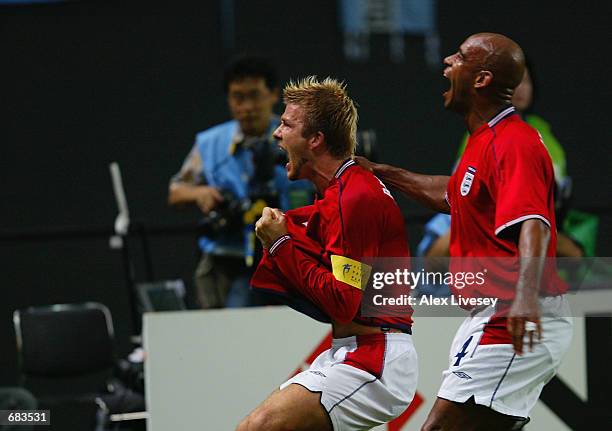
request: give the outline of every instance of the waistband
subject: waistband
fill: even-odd
[[[369,334],[339,338],[332,338],[332,348],[334,349],[346,346],[350,346],[374,344],[389,342],[412,342],[412,335],[404,332],[382,332],[380,333]]]
[[[397,332],[397,331],[412,335],[412,326],[407,324],[402,324],[382,322],[373,322],[363,321],[357,318],[354,322],[364,326],[375,327],[379,328],[383,332]]]
[[[498,316],[506,316],[512,306],[513,301],[500,301],[495,306],[491,305],[484,305],[478,306],[470,310],[469,311],[471,317],[484,317],[488,315],[491,316],[495,315]],[[559,307],[563,307],[567,302],[567,294],[563,294],[555,295],[541,296],[537,299],[540,306],[542,315],[552,310],[554,313]]]

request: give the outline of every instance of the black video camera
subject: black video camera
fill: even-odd
[[[198,226],[198,233],[211,239],[234,232],[238,232],[242,233],[244,227],[250,224],[254,224],[261,214],[262,211],[265,206],[274,207],[278,207],[279,200],[277,193],[270,191],[267,193],[257,193],[243,199],[238,199],[230,192],[226,190],[222,192],[224,200],[204,218],[200,222]]]
[[[286,164],[286,157],[284,153],[279,151],[275,140],[268,138],[256,140],[249,145],[248,151],[252,151],[254,171],[248,185],[249,194],[247,198],[239,199],[231,192],[227,190],[222,190],[223,201],[200,222],[198,231],[202,235],[214,239],[220,235],[236,232],[242,233],[245,226],[255,223],[265,206],[278,207],[279,203],[278,191],[274,187],[275,166]]]

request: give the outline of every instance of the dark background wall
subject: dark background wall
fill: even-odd
[[[109,249],[106,233],[90,238],[37,240],[15,234],[66,227],[89,227],[110,230],[116,213],[108,170],[111,160],[121,164],[132,216],[151,226],[170,226],[198,220],[195,210],[179,213],[166,207],[167,183],[192,145],[194,132],[229,118],[221,83],[222,66],[229,56],[222,48],[219,2],[136,6],[91,1],[42,6],[0,7],[0,44],[3,61],[0,71],[0,159],[1,163],[0,262],[3,297],[0,307],[0,385],[16,383],[15,343],[11,319],[12,309],[31,305],[92,300],[106,303],[113,313],[121,354],[131,349],[129,311],[120,252]],[[361,127],[376,129],[383,159],[422,172],[448,173],[463,129],[461,118],[443,110],[441,95],[448,85],[441,77],[442,68],[431,70],[424,64],[422,39],[407,38],[407,61],[403,64],[391,64],[385,38],[372,39],[372,60],[359,64],[344,61],[335,2],[327,0],[308,1],[236,0],[236,50],[267,54],[278,64],[283,81],[308,74],[333,75],[347,80],[350,92],[360,105]],[[609,2],[543,1],[496,2],[440,1],[438,19],[442,54],[452,53],[465,37],[477,31],[503,32],[518,41],[533,59],[540,86],[535,111],[549,121],[567,153],[569,171],[575,181],[575,207],[608,212],[601,219],[598,255],[611,255],[611,161],[609,145],[610,52]],[[150,237],[156,278],[183,277],[188,283],[196,260],[194,237],[188,233]],[[406,200],[401,200],[406,215],[426,213]],[[143,276],[140,249],[134,244],[138,278]],[[410,226],[412,248],[420,237],[419,226]]]

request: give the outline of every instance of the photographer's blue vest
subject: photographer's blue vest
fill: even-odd
[[[237,121],[232,120],[213,127],[197,134],[196,143],[203,165],[203,171],[207,185],[231,192],[238,199],[244,199],[249,197],[249,184],[255,172],[251,150],[235,145],[234,138],[239,132],[239,125]],[[231,232],[214,240],[202,236],[199,241],[200,249],[206,253],[240,256],[245,256],[245,232]],[[312,189],[306,181],[291,182],[287,179],[285,167],[276,165],[274,169],[274,175],[269,187],[278,193],[279,205],[282,210],[290,209],[290,201],[289,196],[292,190]],[[272,140],[272,134],[279,123],[278,117],[273,117],[266,135]]]

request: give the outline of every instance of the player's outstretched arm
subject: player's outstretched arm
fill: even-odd
[[[438,212],[449,213],[450,208],[445,198],[445,194],[450,177],[446,176],[417,174],[404,169],[385,164],[374,163],[363,157],[356,156],[355,159],[359,165],[369,170],[386,184],[400,191],[409,197]]]
[[[515,352],[520,355],[523,353],[523,340],[526,332],[529,338],[528,348],[532,349],[535,337],[540,341],[542,333],[540,320],[539,293],[541,276],[545,263],[547,247],[550,240],[550,228],[539,219],[529,219],[522,223],[519,235],[519,255],[520,261],[519,274],[514,301],[508,316],[508,329],[512,337]]]

